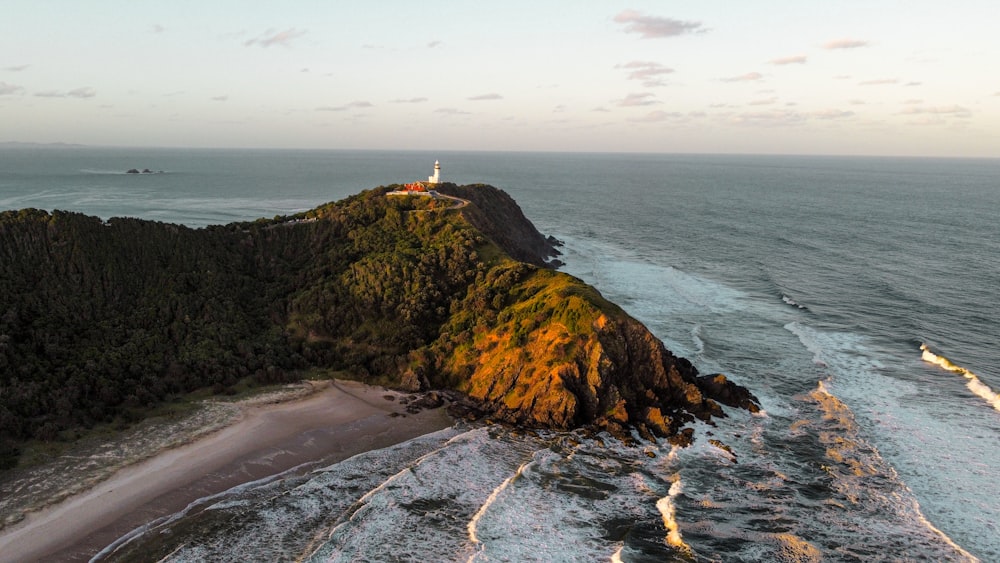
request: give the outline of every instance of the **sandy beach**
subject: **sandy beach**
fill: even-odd
[[[247,406],[233,424],[189,444],[161,452],[151,458],[122,469],[94,487],[47,508],[30,514],[22,521],[0,531],[0,563],[38,561],[86,561],[120,537],[145,523],[180,511],[195,500],[301,466],[304,472],[309,462],[331,463],[369,450],[385,447],[449,426],[451,421],[441,408],[409,415],[398,399],[405,395],[353,382],[339,381],[318,383],[318,390],[303,399],[279,404]]]

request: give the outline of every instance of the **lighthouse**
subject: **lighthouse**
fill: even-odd
[[[434,166],[434,174],[428,177],[428,183],[433,184],[437,184],[441,182],[440,176],[441,170],[440,162],[436,160]]]

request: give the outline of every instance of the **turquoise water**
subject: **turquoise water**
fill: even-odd
[[[306,476],[269,482],[266,490],[241,490],[216,509],[238,515],[220,537],[177,552],[178,559],[236,560],[275,550],[275,535],[301,526],[306,543],[282,542],[277,556],[312,554],[315,560],[441,559],[446,560],[819,560],[1000,560],[1000,483],[992,475],[1000,463],[1000,357],[1000,225],[1000,161],[822,157],[97,149],[0,149],[0,209],[31,207],[80,211],[104,217],[127,215],[198,226],[297,212],[378,185],[423,179],[440,158],[446,181],[491,184],[508,191],[542,232],[565,241],[565,270],[586,280],[642,321],[674,351],[691,359],[702,372],[722,371],[760,396],[767,415],[752,417],[737,412],[714,427],[698,426],[696,446],[679,450],[652,444],[639,451],[556,435],[534,438],[462,428],[432,439],[406,444],[407,456],[383,451]],[[362,484],[345,484],[353,463],[380,467]],[[275,506],[274,488],[288,487],[287,505]],[[163,174],[126,175],[128,168],[163,170]],[[728,444],[733,454],[712,445],[709,439]]]

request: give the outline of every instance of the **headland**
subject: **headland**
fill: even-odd
[[[140,418],[144,409],[172,401],[180,394],[206,388],[224,396],[239,385],[262,385],[296,381],[315,368],[372,386],[386,386],[408,393],[442,390],[457,393],[453,413],[534,428],[603,430],[630,442],[634,434],[684,445],[691,439],[690,422],[726,416],[724,406],[757,411],[754,395],[718,374],[703,377],[688,360],[674,356],[648,329],[583,281],[556,270],[559,242],[538,232],[509,195],[493,186],[438,183],[433,190],[451,201],[444,204],[434,197],[386,197],[401,186],[383,186],[296,215],[198,229],[131,218],[101,219],[74,213],[27,210],[0,213],[0,278],[12,303],[0,318],[0,369],[18,376],[1,381],[0,464],[16,463],[23,440],[71,440],[76,430],[100,423],[128,424]],[[302,459],[285,453],[301,433],[324,428],[356,429],[333,440],[335,451],[354,452],[414,436],[421,426],[386,417],[385,399],[352,401],[330,390],[289,409],[306,422],[277,423],[283,408],[246,417],[246,421],[122,475],[47,512],[77,522],[59,534],[60,525],[37,514],[3,537],[51,536],[50,546],[93,545],[119,536],[89,539],[88,530],[130,531],[112,516],[154,506],[175,511],[213,488],[178,493],[193,482],[189,475],[212,475],[223,466],[246,482],[283,469],[252,459]],[[73,516],[106,504],[106,516],[83,519]],[[443,425],[439,416],[421,431]],[[249,470],[262,464],[265,474]]]

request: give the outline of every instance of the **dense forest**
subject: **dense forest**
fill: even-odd
[[[130,218],[101,219],[70,212],[28,210],[0,212],[0,456],[9,467],[21,441],[65,439],[67,430],[129,418],[166,399],[206,386],[222,393],[241,379],[263,384],[294,380],[302,368],[317,366],[341,370],[359,376],[395,374],[406,364],[408,352],[435,339],[456,295],[487,266],[477,256],[490,242],[457,214],[432,210],[452,203],[422,198],[385,198],[386,187],[369,191],[297,216],[199,229]]]
[[[551,239],[543,238],[506,193],[493,187],[442,184],[438,191],[469,200],[472,204],[453,210],[454,200],[423,197],[386,197],[395,186],[377,188],[297,215],[197,229],[132,218],[101,219],[71,212],[28,210],[0,212],[0,469],[14,465],[26,440],[69,440],[81,429],[108,422],[129,424],[157,405],[201,388],[227,394],[239,381],[253,385],[296,381],[308,368],[325,368],[366,382],[413,388],[450,388],[466,393],[506,421],[561,428],[602,421],[613,426],[638,424],[641,431],[670,437],[686,420],[723,414],[715,401],[749,408],[749,395],[736,395],[724,377],[709,386],[686,360],[675,358],[642,326],[581,281],[546,268],[546,260],[557,253]]]

